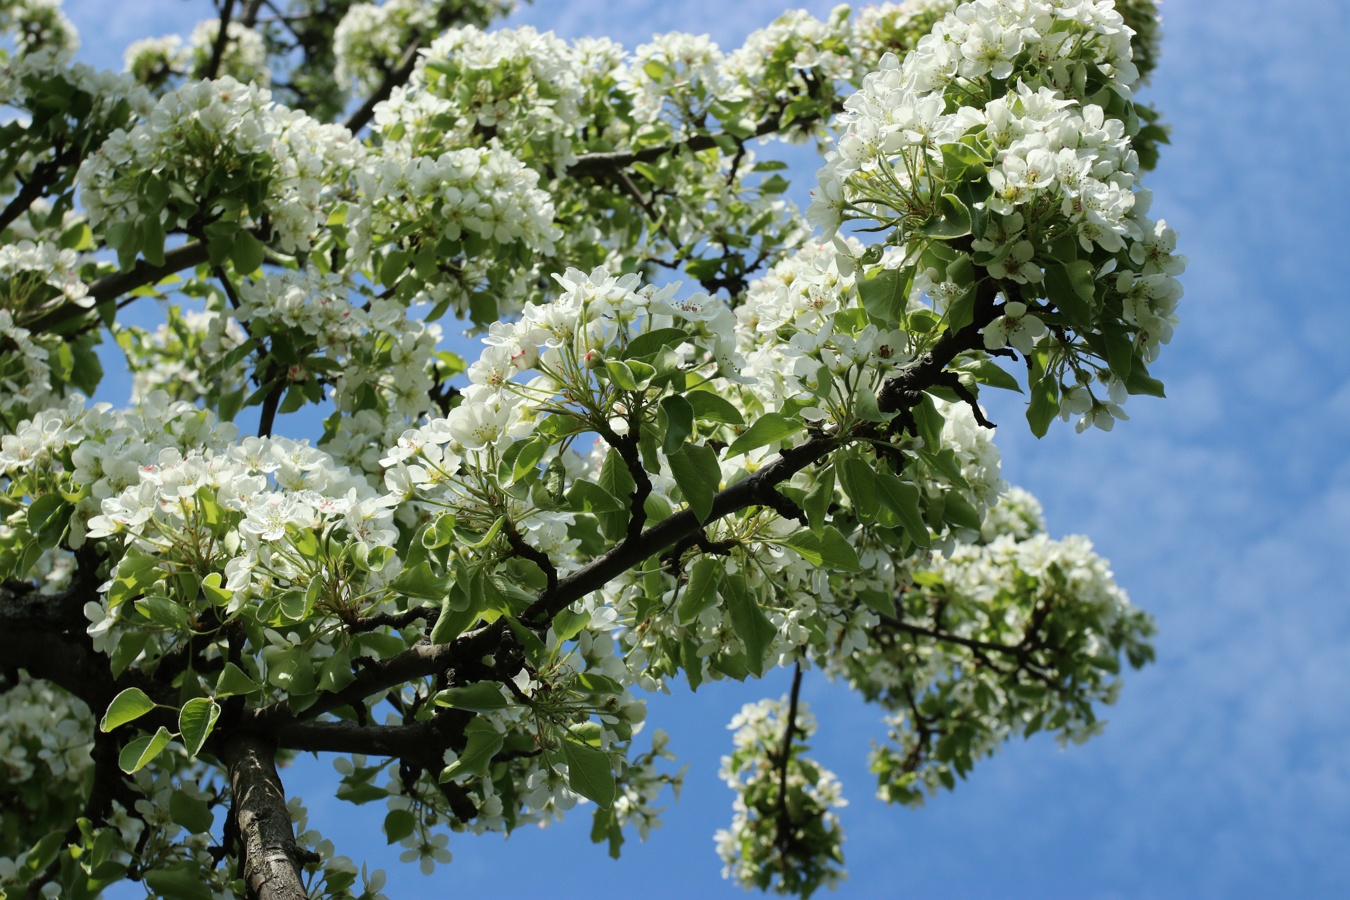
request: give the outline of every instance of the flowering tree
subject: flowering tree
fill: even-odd
[[[654,825],[679,739],[644,731],[643,692],[796,668],[790,696],[745,707],[723,773],[737,793],[732,824],[718,839],[728,874],[746,885],[805,895],[842,877],[838,782],[805,754],[813,720],[797,698],[804,671],[839,677],[880,708],[891,739],[871,752],[881,796],[907,805],[948,787],[1012,736],[1047,730],[1075,742],[1097,731],[1096,707],[1115,699],[1120,666],[1150,660],[1150,619],[1131,607],[1085,539],[1049,540],[1035,499],[1003,483],[981,390],[1025,390],[1029,427],[1039,436],[1058,418],[1109,430],[1128,394],[1163,394],[1148,368],[1171,335],[1183,261],[1138,180],[1165,135],[1133,93],[1157,53],[1152,0],[933,0],[780,18],[729,54],[699,36],[668,34],[629,53],[606,39],[567,43],[529,29],[481,31],[506,5],[498,0],[216,1],[216,16],[191,35],[134,43],[123,75],[72,63],[75,34],[52,0],[6,0],[0,209],[0,474],[0,895],[87,897],[124,878],[166,897],[378,897],[382,879],[338,856],[283,788],[276,764],[303,750],[337,755],[341,800],[387,804],[384,832],[427,870],[447,858],[447,832],[508,831],[587,803],[609,852]],[[769,138],[819,142],[825,158],[805,221],[785,198],[784,164],[760,155]],[[106,360],[124,357],[133,380],[129,403],[94,402]],[[471,363],[444,347],[441,321],[482,336]],[[154,297],[163,320],[153,331],[125,321]],[[324,416],[310,441],[280,436],[299,427]]]

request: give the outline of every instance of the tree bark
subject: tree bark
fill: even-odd
[[[275,746],[259,735],[237,734],[226,740],[220,757],[228,768],[233,800],[233,811],[241,844],[240,855],[248,900],[307,900],[308,894],[303,885],[301,863],[317,858],[296,844],[283,787],[274,764]]]

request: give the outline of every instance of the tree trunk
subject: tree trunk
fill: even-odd
[[[233,735],[225,742],[221,757],[228,769],[233,799],[233,813],[237,823],[243,872],[248,900],[307,900],[308,895],[302,883],[301,864],[313,855],[297,846],[282,784],[274,764],[275,746],[259,735]]]

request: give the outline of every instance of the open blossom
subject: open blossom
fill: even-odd
[[[991,351],[1010,345],[1024,354],[1031,352],[1038,338],[1047,331],[1043,321],[1035,315],[1027,312],[1026,304],[1013,300],[1004,307],[1004,314],[984,329],[984,346]]]

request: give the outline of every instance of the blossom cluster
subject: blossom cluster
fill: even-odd
[[[787,697],[779,701],[765,700],[745,705],[727,727],[735,731],[733,754],[723,757],[720,775],[736,793],[731,828],[718,831],[715,838],[724,866],[723,874],[746,887],[807,896],[820,887],[836,888],[847,875],[842,868],[844,835],[836,810],[846,805],[837,776],[805,757],[806,741],[815,733],[816,723],[805,704],[796,705],[794,718],[789,719]],[[784,740],[786,729],[792,729],[793,741]],[[785,747],[789,758],[782,759]]]
[[[1133,344],[1109,366],[1101,342],[1070,347],[1055,380],[1071,370],[1060,412],[1084,414],[1079,424],[1109,428],[1126,390],[1130,354],[1150,363],[1171,336],[1185,258],[1175,254],[1175,233],[1146,216],[1149,196],[1137,183],[1138,159],[1130,141],[1138,129],[1130,103],[1138,72],[1131,59],[1130,30],[1111,5],[1094,2],[1051,3],[1038,0],[978,0],[944,17],[903,61],[889,53],[846,102],[838,148],[828,156],[808,217],[830,233],[852,217],[892,224],[914,261],[932,236],[955,236],[974,227],[972,262],[997,280],[1029,286],[1022,296],[1046,297],[1045,305],[1011,300],[984,332],[987,349],[1011,347],[1026,355],[1052,341],[1047,321],[1074,329],[1081,335],[1113,334],[1117,317]],[[917,283],[928,287],[940,313],[949,312],[940,289],[948,281],[943,271],[920,261]],[[1109,404],[1090,391],[1093,380],[1102,381],[1110,394]],[[1104,301],[1093,296],[1098,281],[1108,287]],[[956,282],[957,293],[970,291],[970,285]]]
[[[269,90],[227,78],[195,83],[163,95],[143,121],[129,131],[117,130],[79,170],[80,195],[92,227],[110,231],[116,226],[139,228],[141,241],[153,243],[147,235],[157,235],[161,253],[164,234],[177,229],[201,228],[200,219],[229,209],[247,228],[268,224],[280,248],[287,253],[307,249],[316,230],[328,220],[335,191],[345,184],[351,170],[363,156],[362,149],[342,126],[321,124],[302,113],[274,106]]]
[[[940,626],[955,637],[948,642],[920,643],[900,632],[891,640],[876,641],[846,662],[825,661],[866,695],[883,698],[890,742],[874,748],[871,761],[883,799],[917,805],[927,795],[952,786],[977,760],[992,753],[1012,736],[1052,730],[1061,742],[1081,742],[1102,729],[1091,704],[1112,704],[1120,688],[1118,657],[1122,655],[1136,668],[1152,656],[1146,641],[1152,629],[1149,617],[1135,608],[1115,582],[1108,564],[1082,535],[1053,540],[1044,533],[1039,504],[1024,491],[1011,490],[985,520],[982,538],[934,554],[930,561],[906,567],[901,576],[911,583],[898,594],[897,617],[920,623],[940,609]],[[1048,685],[1044,678],[1066,649],[1074,655],[1074,669]],[[1053,651],[1044,646],[1045,634],[1069,632]],[[973,665],[965,640],[984,648],[981,664]],[[1005,655],[989,648],[1008,647]]]
[[[143,39],[130,43],[124,53],[124,69],[140,84],[152,89],[160,86],[177,76],[204,78],[215,47],[220,25],[218,19],[209,19],[199,23],[185,42],[177,35]],[[267,87],[272,79],[267,60],[267,47],[261,34],[237,21],[231,21],[227,27],[227,38],[218,66],[218,74],[227,75],[241,82]]]

